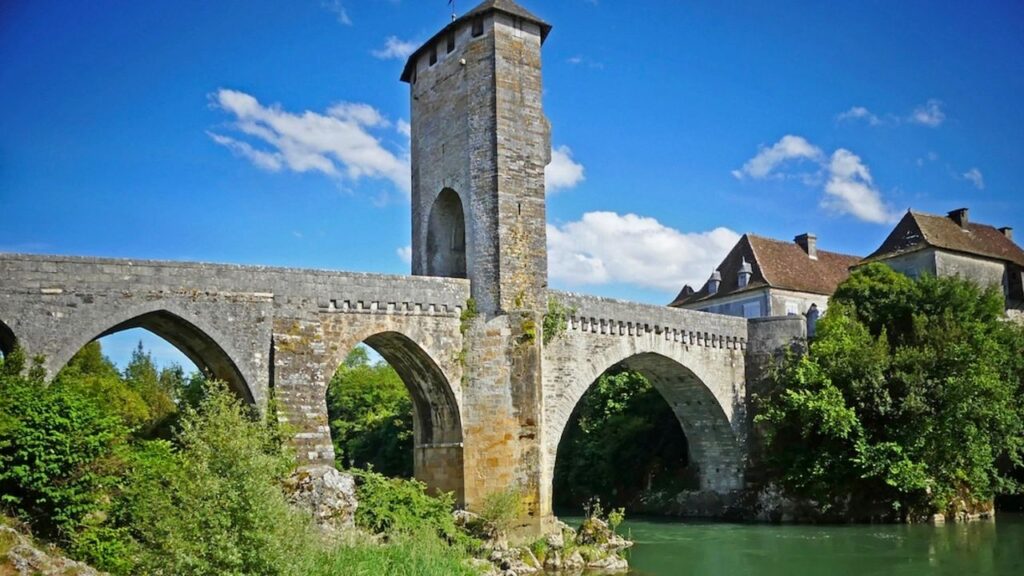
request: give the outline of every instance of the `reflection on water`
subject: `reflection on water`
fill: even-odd
[[[700,523],[678,523],[636,520],[625,522],[619,530],[630,534],[636,545],[629,558],[635,576],[730,575],[788,576],[822,574],[830,576],[891,576],[945,575],[968,576],[1024,575],[1024,514],[1000,514],[996,522],[938,525],[789,526]]]

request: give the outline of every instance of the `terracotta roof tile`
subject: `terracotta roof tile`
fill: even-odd
[[[962,227],[949,217],[908,211],[880,247],[865,260],[878,260],[918,250],[928,246],[1015,263],[1024,267],[1024,251],[1009,238],[993,226],[969,222],[966,227]]]
[[[800,245],[794,243],[745,234],[718,267],[723,279],[717,293],[709,295],[707,282],[699,291],[688,294],[681,292],[669,306],[678,306],[703,301],[707,301],[767,287],[819,294],[831,295],[839,284],[849,276],[849,268],[860,261],[860,257],[821,250],[817,250],[817,260],[810,258]],[[752,275],[747,287],[739,288],[738,271],[744,259],[752,265]]]

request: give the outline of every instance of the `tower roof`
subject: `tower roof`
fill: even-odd
[[[449,32],[456,29],[463,23],[474,18],[492,12],[502,12],[537,24],[540,28],[541,42],[545,41],[552,28],[552,26],[521,6],[513,0],[486,0],[474,8],[457,18],[437,33],[410,55],[404,68],[401,77],[402,82],[409,82],[416,62],[428,47],[432,45]]]

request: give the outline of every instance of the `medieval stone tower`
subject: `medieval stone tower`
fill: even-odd
[[[455,20],[411,55],[401,77],[411,88],[412,160],[412,274],[470,279],[471,297],[480,315],[467,324],[464,362],[464,434],[465,498],[468,505],[492,492],[512,488],[522,492],[530,523],[540,523],[541,423],[541,329],[547,291],[544,170],[550,159],[550,127],[542,109],[541,47],[551,27],[511,0],[489,0]]]

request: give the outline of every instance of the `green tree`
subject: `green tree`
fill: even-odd
[[[119,414],[85,391],[85,387],[64,385],[61,381],[48,386],[38,377],[25,377],[15,365],[23,362],[19,351],[6,361],[0,376],[0,502],[24,519],[32,521],[35,529],[43,536],[65,540],[76,532],[89,515],[102,513],[120,477],[129,431]]]
[[[148,426],[153,421],[153,414],[147,402],[137,390],[127,385],[114,364],[103,355],[100,342],[94,341],[84,346],[55,377],[54,382],[61,387],[75,390],[106,406],[121,417],[127,427],[133,430],[138,430]]]
[[[155,428],[176,411],[176,406],[174,402],[174,390],[165,388],[165,386],[175,384],[176,374],[172,373],[165,377],[157,370],[150,353],[145,350],[140,340],[137,347],[133,352],[130,360],[124,371],[123,377],[126,384],[144,400],[150,412],[149,428]]]
[[[124,492],[114,512],[115,523],[106,534],[121,541],[117,549],[135,551],[133,572],[151,574],[235,575],[250,574],[287,574],[290,558],[301,550],[308,531],[308,519],[290,509],[280,488],[280,480],[293,464],[290,456],[283,451],[271,429],[250,409],[246,407],[220,383],[213,384],[197,411],[186,407],[173,442],[158,440],[145,442],[135,454]]]
[[[793,494],[814,498],[839,515],[902,516],[969,510],[992,500],[995,493],[1019,488],[1006,472],[1021,465],[1024,454],[1024,410],[1022,406],[1022,328],[1003,319],[1003,297],[996,289],[983,289],[964,279],[926,277],[914,282],[878,263],[860,268],[838,290],[806,357],[789,359],[775,372],[774,387],[761,401],[757,423],[765,441],[766,464]]]
[[[387,476],[411,477],[413,473],[413,406],[407,388],[393,368],[384,362],[372,363],[365,347],[355,347],[332,379],[327,392],[329,423],[337,460],[345,467],[371,468]]]

